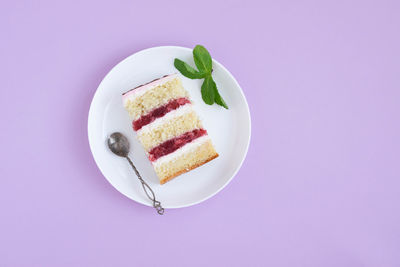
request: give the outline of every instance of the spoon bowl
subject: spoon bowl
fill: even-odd
[[[108,145],[108,146],[113,153],[121,157],[127,157],[129,153],[130,148],[130,144],[127,138],[122,134],[118,132],[114,132],[116,133],[111,134],[107,141]]]

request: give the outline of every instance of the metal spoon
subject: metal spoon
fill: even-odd
[[[128,155],[129,154],[130,146],[128,139],[122,134],[118,132],[114,132],[116,133],[111,134],[108,140],[108,146],[112,152],[121,157],[125,157],[128,161],[134,170],[148,198],[153,202],[153,206],[157,211],[158,214],[162,215],[164,212],[164,208],[162,208],[161,203],[156,200],[154,192],[151,188],[143,179],[135,166],[132,162]]]

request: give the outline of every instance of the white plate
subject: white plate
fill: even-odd
[[[162,46],[143,50],[130,56],[115,66],[106,76],[100,84],[94,96],[89,110],[88,127],[89,144],[94,158],[98,167],[109,182],[121,193],[134,201],[151,206],[151,202],[146,198],[140,183],[126,160],[115,155],[109,151],[106,142],[107,137],[116,130],[126,135],[131,143],[131,150],[130,157],[139,170],[143,177],[153,189],[158,199],[164,208],[178,208],[197,204],[213,196],[228,184],[238,171],[246,155],[250,141],[251,125],[249,109],[244,95],[239,85],[232,75],[217,61],[213,60],[213,75],[219,90],[229,107],[228,111],[215,104],[210,106],[202,102],[200,89],[202,80],[191,80],[179,74],[184,86],[189,92],[195,108],[211,138],[220,156],[208,163],[185,174],[179,176],[163,185],[159,184],[158,179],[140,144],[137,140],[127,113],[123,108],[121,94],[134,87],[165,75],[178,72],[173,65],[174,58],[179,58],[194,66],[191,49],[172,46]]]

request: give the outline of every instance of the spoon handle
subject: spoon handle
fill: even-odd
[[[153,191],[149,185],[144,181],[139,172],[131,160],[127,155],[126,157],[127,159],[130,164],[134,170],[138,178],[141,183],[144,190],[144,191],[149,199],[153,202],[153,207],[158,211],[156,212],[160,215],[163,215],[164,211],[164,207],[163,209],[160,202],[156,200],[155,195]]]

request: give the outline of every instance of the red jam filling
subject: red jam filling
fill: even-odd
[[[180,136],[171,139],[153,148],[149,153],[149,157],[150,161],[154,161],[163,156],[173,152],[182,147],[186,144],[191,142],[196,139],[202,136],[207,134],[207,131],[204,129],[195,129],[195,130],[188,132],[187,132]]]
[[[156,119],[162,117],[169,112],[178,108],[188,103],[190,103],[190,100],[186,98],[180,98],[172,100],[170,102],[165,105],[164,105],[153,110],[149,113],[147,115],[141,116],[138,120],[134,121],[133,122],[133,127],[135,131],[139,130],[144,126],[151,123],[152,122]]]

